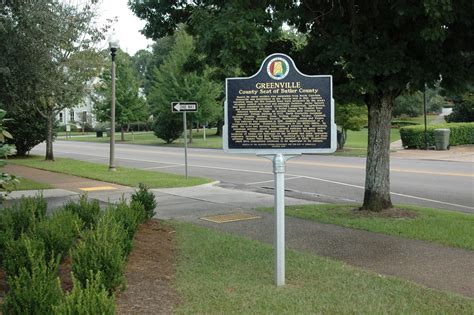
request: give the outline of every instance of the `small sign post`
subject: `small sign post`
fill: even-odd
[[[66,124],[66,140],[68,137],[68,135],[70,139],[71,137],[71,126],[68,124]]]
[[[226,94],[223,135],[223,144],[225,152],[238,153],[252,153],[272,160],[275,185],[274,207],[275,213],[275,284],[282,287],[285,283],[285,229],[284,178],[287,160],[305,153],[319,154],[324,153],[333,153],[336,149],[337,132],[334,120],[334,102],[332,98],[332,75],[306,75],[299,72],[291,58],[286,55],[278,53],[269,56],[264,60],[260,69],[255,75],[245,78],[226,78]]]
[[[187,129],[186,112],[196,112],[198,108],[198,103],[196,102],[172,102],[171,104],[171,108],[173,113],[183,113],[183,124],[184,136],[185,168],[185,175],[186,179],[188,178],[187,155]]]

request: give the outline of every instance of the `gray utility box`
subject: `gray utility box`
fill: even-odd
[[[436,150],[447,150],[449,147],[449,145],[450,129],[435,129],[434,131],[434,135]]]

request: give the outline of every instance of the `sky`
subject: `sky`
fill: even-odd
[[[139,32],[144,27],[145,22],[134,15],[127,5],[128,0],[101,0],[99,12],[99,23],[103,24],[109,18],[117,17],[118,21],[112,26],[120,43],[120,48],[132,55],[137,51],[141,49],[146,49],[148,45],[154,43]]]

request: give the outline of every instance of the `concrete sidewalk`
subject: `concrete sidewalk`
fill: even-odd
[[[385,275],[391,275],[407,279],[429,287],[457,293],[474,298],[474,251],[457,249],[421,241],[409,240],[382,234],[350,229],[328,224],[322,224],[296,218],[286,217],[286,244],[289,249],[304,251],[343,261],[349,264]],[[156,217],[160,219],[173,219],[187,222],[265,242],[272,243],[274,232],[274,218],[272,213],[254,211],[255,207],[273,207],[273,195],[224,188],[208,184],[188,188],[154,189],[158,204]],[[82,178],[43,171],[37,173],[24,168],[24,177],[50,183],[52,186],[65,188],[60,192],[66,196],[54,199],[59,207],[61,201],[78,195],[77,187],[86,185],[112,186],[108,183],[86,180]],[[122,186],[115,185],[117,189],[88,192],[89,197],[105,202],[113,202],[123,197],[129,197],[134,189]],[[214,223],[201,219],[211,215],[245,213],[261,218],[227,223]],[[306,204],[308,201],[285,197],[286,204]],[[23,194],[34,194],[33,190]]]

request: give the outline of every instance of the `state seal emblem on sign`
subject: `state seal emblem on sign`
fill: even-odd
[[[280,57],[278,57],[271,60],[270,60],[267,66],[267,72],[269,76],[273,79],[278,80],[280,80],[284,78],[288,75],[289,71],[289,66],[288,62],[284,59]]]

